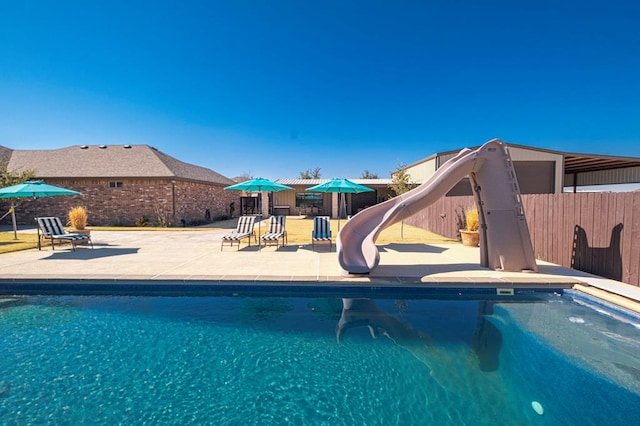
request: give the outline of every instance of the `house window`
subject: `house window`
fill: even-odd
[[[305,192],[303,193],[296,193],[296,207],[301,208],[309,208],[316,207],[321,210],[323,206],[323,193],[311,193]]]
[[[109,184],[109,188],[122,188],[123,186],[123,182],[119,181],[110,181]]]

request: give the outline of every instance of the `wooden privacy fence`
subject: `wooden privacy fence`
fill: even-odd
[[[522,199],[536,258],[627,283],[640,287],[640,192],[627,192],[625,193],[585,193],[539,194],[523,195]],[[426,209],[409,218],[405,222],[451,238],[459,238],[458,229],[461,227],[464,209],[475,204],[472,196],[444,197]]]

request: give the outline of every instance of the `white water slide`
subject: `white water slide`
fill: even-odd
[[[382,230],[413,215],[441,198],[463,178],[469,176],[479,213],[480,225],[480,262],[482,266],[498,270],[538,272],[529,232],[521,201],[519,188],[507,146],[501,140],[493,139],[476,150],[465,149],[441,166],[430,179],[418,187],[399,196],[361,211],[344,224],[338,235],[336,244],[339,262],[344,270],[352,274],[367,274],[379,265],[380,257],[375,241]]]

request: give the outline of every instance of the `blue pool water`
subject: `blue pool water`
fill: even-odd
[[[152,297],[102,296],[25,296],[0,306],[0,417],[2,424],[181,424],[446,425],[539,425],[638,424],[640,420],[640,334],[638,318],[606,308],[570,292],[514,301],[418,299],[352,299],[297,297]],[[545,410],[540,416],[533,407]]]

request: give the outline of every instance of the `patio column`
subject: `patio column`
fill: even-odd
[[[261,192],[260,196],[262,197],[261,200],[261,205],[262,207],[261,212],[263,217],[268,217],[269,215],[269,202],[268,193],[266,192]]]
[[[339,214],[338,209],[338,193],[334,192],[335,193],[331,193],[331,218],[335,219],[336,217],[337,219]]]

